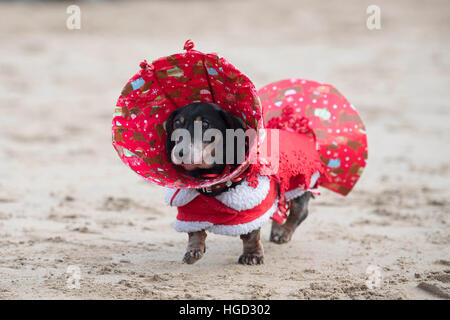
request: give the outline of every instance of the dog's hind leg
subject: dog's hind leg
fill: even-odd
[[[243,241],[243,254],[239,258],[238,262],[241,264],[251,265],[258,264],[264,264],[264,252],[262,244],[260,240],[260,228],[247,234],[241,235],[240,237]]]
[[[312,196],[312,192],[305,192],[303,195],[290,201],[290,212],[284,224],[280,224],[275,221],[272,221],[272,226],[270,240],[275,243],[280,244],[286,243],[290,241],[294,232],[299,225],[305,220],[308,215],[308,205],[309,201]]]
[[[206,250],[205,240],[207,236],[206,232],[203,230],[195,232],[188,232],[189,239],[187,247],[186,252],[183,258],[183,262],[188,264],[192,264],[201,259],[203,256]]]

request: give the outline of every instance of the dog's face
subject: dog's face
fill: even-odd
[[[166,123],[167,139],[166,143],[167,149],[167,155],[174,165],[180,166],[186,170],[188,174],[197,177],[201,177],[206,174],[220,174],[225,169],[226,163],[226,129],[243,129],[242,123],[235,117],[215,104],[209,103],[196,102],[187,105],[174,111],[169,117]],[[186,135],[178,136],[178,133],[183,131],[178,129],[184,129]],[[222,155],[215,154],[216,150],[223,150]],[[210,133],[215,133],[212,137]],[[182,141],[187,139],[191,141]]]

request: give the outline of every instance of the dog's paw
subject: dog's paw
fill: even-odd
[[[239,257],[238,262],[239,264],[248,265],[255,265],[264,264],[264,255],[258,254],[243,254]]]
[[[272,231],[270,237],[270,241],[275,243],[278,244],[283,244],[288,242],[291,240],[293,233],[293,232],[280,226],[280,227],[272,229]]]
[[[188,264],[192,264],[196,262],[202,258],[204,254],[205,250],[197,249],[191,249],[186,252],[183,258],[183,262]]]

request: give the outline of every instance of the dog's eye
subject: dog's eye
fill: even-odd
[[[176,129],[181,127],[182,126],[182,122],[178,119],[174,121],[173,124],[173,128]]]
[[[204,129],[204,130],[209,128],[210,125],[208,124],[210,123],[204,120],[202,122],[202,129]]]

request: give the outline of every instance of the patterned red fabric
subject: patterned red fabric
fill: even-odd
[[[259,130],[263,125],[260,103],[253,84],[250,80],[230,63],[216,54],[207,54],[194,50],[192,41],[188,41],[185,45],[186,52],[161,58],[150,64],[144,61],[141,65],[141,70],[128,81],[118,99],[112,125],[113,139],[113,144],[123,162],[145,179],[164,186],[175,188],[198,188],[213,185],[239,176],[247,167],[250,155],[257,149],[257,139],[252,146],[247,160],[231,173],[208,179],[191,177],[181,169],[172,166],[166,154],[166,136],[165,123],[169,115],[176,109],[197,101],[215,103],[243,120],[248,128]]]
[[[368,154],[365,127],[358,113],[352,105],[331,85],[300,79],[286,79],[263,87],[258,92],[262,104],[264,119],[268,127],[279,128],[311,136],[315,136],[317,145],[318,155],[324,165],[328,180],[322,179],[319,185],[346,196],[352,189],[359,178],[366,164]],[[305,148],[307,144],[297,144],[295,138],[280,139],[282,146],[284,141],[293,147],[291,152]],[[280,160],[280,166],[284,166],[284,160]],[[301,159],[297,166],[303,166]],[[291,183],[289,189],[291,189],[295,183]],[[308,152],[312,152],[310,147]]]

